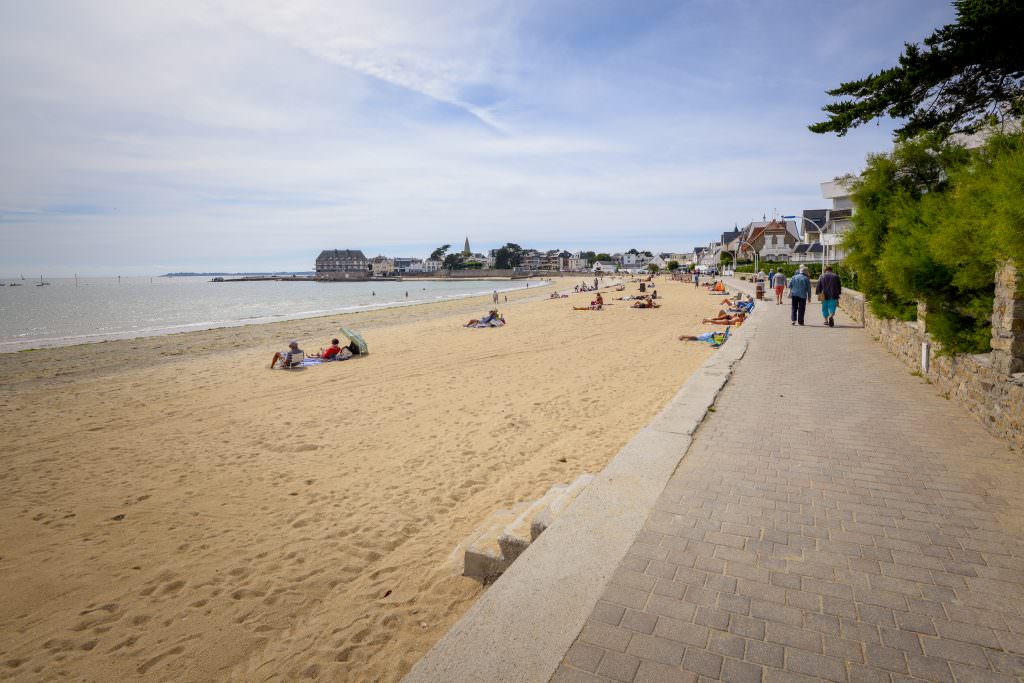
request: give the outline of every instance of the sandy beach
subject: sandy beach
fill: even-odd
[[[549,301],[548,294],[577,282],[569,279],[511,294],[500,307],[510,325],[495,329],[464,329],[461,324],[488,311],[489,297],[280,323],[0,355],[0,404],[3,414],[0,488],[0,680],[169,681],[270,680],[397,681],[445,632],[485,589],[460,573],[462,560],[452,552],[492,510],[539,498],[549,487],[601,469],[714,351],[705,344],[677,342],[677,335],[710,330],[699,321],[719,309],[720,300],[685,284],[659,281],[660,310],[633,310],[613,297],[637,293],[633,283],[622,294],[604,291],[607,311],[575,313],[593,294]],[[368,357],[293,371],[269,371],[270,357],[294,336],[308,352],[324,347],[342,324],[362,331],[372,350]]]

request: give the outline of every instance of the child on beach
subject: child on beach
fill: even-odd
[[[352,357],[352,351],[347,347],[344,348],[339,346],[339,339],[331,339],[331,345],[325,350],[322,348],[320,354],[311,357],[320,357],[323,361],[341,360],[345,360]]]

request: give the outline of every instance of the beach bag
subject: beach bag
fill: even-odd
[[[824,291],[817,293],[817,301],[822,302],[826,300],[826,296],[824,292]]]

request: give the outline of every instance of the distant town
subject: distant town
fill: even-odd
[[[822,196],[833,204],[830,208],[806,209],[800,215],[763,217],[721,233],[716,239],[680,252],[655,252],[633,248],[621,253],[607,253],[590,251],[538,250],[510,243],[482,254],[472,250],[468,236],[460,249],[442,244],[426,257],[367,256],[358,249],[330,249],[322,251],[316,259],[314,278],[318,280],[363,280],[373,278],[450,275],[463,276],[509,276],[559,272],[587,273],[639,272],[726,268],[741,262],[819,263],[840,261],[846,255],[840,246],[841,236],[850,228],[853,209],[848,176],[821,183]]]

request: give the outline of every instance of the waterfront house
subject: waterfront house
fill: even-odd
[[[582,272],[588,270],[588,266],[587,259],[582,257],[579,252],[573,253],[564,251],[559,254],[560,266],[560,270],[564,272]]]
[[[395,257],[393,260],[395,273],[400,274],[407,274],[420,273],[424,271],[424,263],[421,259],[410,257]]]
[[[796,222],[776,219],[751,222],[741,231],[741,235],[735,241],[741,259],[751,259],[756,251],[761,261],[790,261],[800,240]]]
[[[320,280],[359,279],[368,277],[370,272],[369,262],[361,250],[352,250],[348,249],[342,250],[335,249],[322,251],[315,261],[315,278]]]
[[[852,226],[852,216],[854,209],[852,198],[852,176],[846,175],[820,184],[823,198],[832,200],[832,207],[827,210],[825,223],[823,227],[821,242],[824,246],[826,262],[831,261],[838,261],[845,257],[845,250],[838,245],[842,237]]]
[[[613,273],[617,270],[618,266],[616,263],[605,261],[596,261],[591,268],[594,273]]]
[[[393,275],[395,270],[395,260],[380,254],[372,259],[370,263],[373,275],[376,277],[384,277]]]

